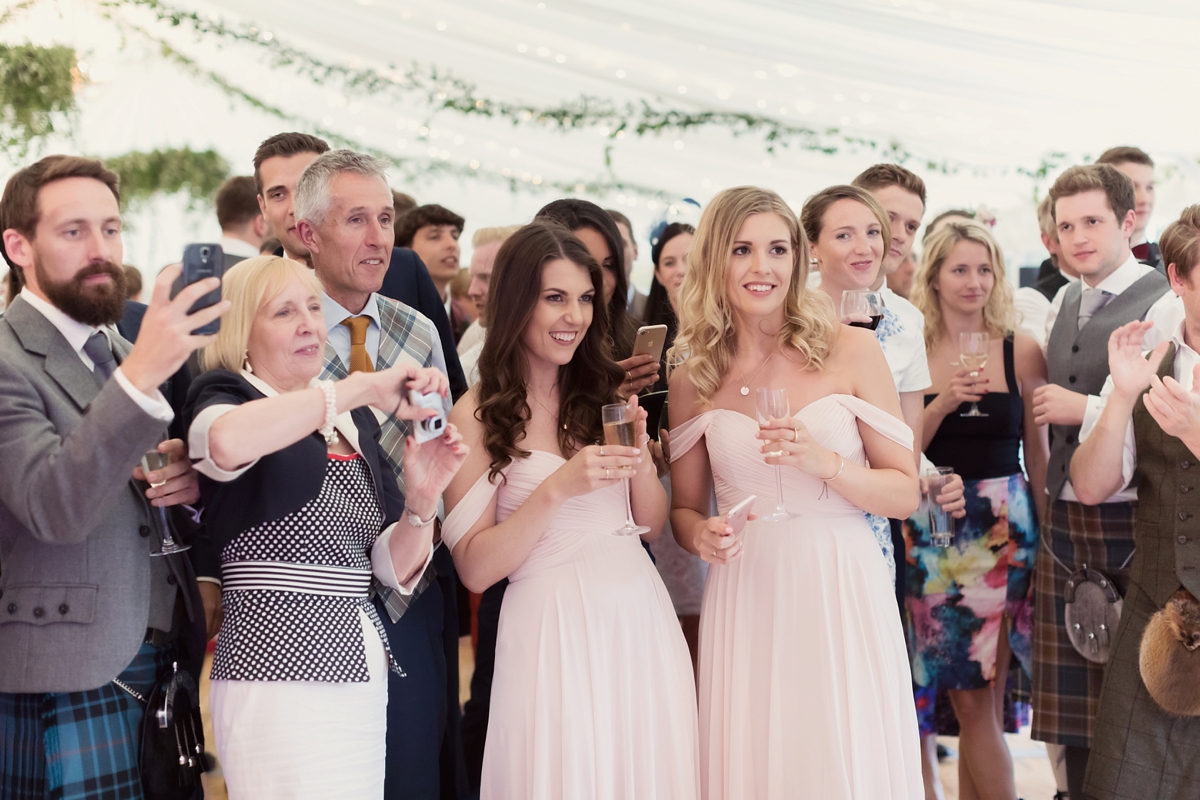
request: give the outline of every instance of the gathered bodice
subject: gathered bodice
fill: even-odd
[[[602,542],[640,548],[640,540],[635,536],[619,536],[612,533],[624,524],[625,501],[621,483],[568,499],[539,538],[527,559],[509,578],[511,583],[536,572],[569,561],[575,552],[590,539],[603,536]],[[514,513],[545,479],[566,462],[560,455],[535,449],[528,457],[514,460],[503,472],[504,480],[492,485],[485,471],[453,510],[447,515],[442,528],[443,539],[452,550],[485,511],[493,496],[497,497],[496,524],[501,523]]]
[[[707,446],[719,510],[721,514],[750,494],[756,494],[755,513],[768,513],[776,499],[775,466],[766,463],[761,449],[764,442],[756,437],[759,426],[756,420],[734,410],[717,408],[703,413],[671,430],[671,458],[676,461],[704,438]],[[847,462],[865,466],[867,460],[857,424],[860,420],[889,439],[911,449],[913,442],[912,430],[902,421],[852,394],[831,394],[809,403],[791,416],[805,425],[817,443],[840,454]],[[798,517],[862,516],[862,510],[830,487],[826,493],[823,482],[796,469],[786,467],[781,470],[784,499],[787,509]]]

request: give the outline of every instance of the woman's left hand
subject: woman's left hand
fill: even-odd
[[[407,437],[403,459],[406,506],[422,517],[426,517],[435,510],[439,498],[470,452],[470,448],[463,443],[462,436],[454,424],[447,423],[445,432],[440,437],[418,444],[413,436]]]
[[[618,390],[619,395],[623,398],[635,395],[644,388],[654,384],[659,378],[659,363],[651,354],[636,355],[615,363],[625,371],[625,377]]]
[[[834,475],[839,469],[839,456],[816,442],[804,424],[792,417],[770,419],[767,425],[760,427],[756,437],[765,440],[761,450],[764,454],[766,463],[779,466],[791,466],[820,479]],[[780,451],[782,455],[769,455]]]

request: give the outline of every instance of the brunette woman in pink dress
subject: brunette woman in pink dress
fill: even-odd
[[[699,796],[695,689],[689,654],[668,593],[636,535],[621,534],[627,516],[626,481],[633,520],[656,536],[666,522],[667,500],[645,445],[645,413],[632,397],[626,406],[635,424],[634,446],[603,445],[601,407],[621,401],[616,392],[625,375],[612,359],[600,267],[570,230],[538,221],[509,237],[497,255],[487,309],[488,335],[480,360],[480,382],[454,408],[451,418],[475,450],[445,493],[447,516],[442,532],[465,586],[479,592],[507,576],[509,580],[500,616],[480,798],[603,800],[692,800]]]
[[[710,563],[701,616],[699,682],[701,794],[707,800],[875,800],[923,797],[916,717],[902,629],[884,559],[863,512],[904,519],[918,507],[918,492],[911,430],[901,420],[898,396],[879,344],[870,331],[839,325],[828,297],[805,288],[810,255],[797,218],[779,196],[765,189],[743,187],[723,191],[706,207],[690,250],[673,359],[680,364],[669,379],[673,500],[671,522],[678,543]],[[869,210],[837,220],[846,243],[866,249],[872,237],[889,238]],[[756,422],[757,388],[786,389],[792,414]],[[756,515],[736,537],[725,523],[725,512],[752,493]],[[777,505],[777,471],[788,519],[766,521]],[[714,489],[722,516],[710,517],[710,496]]]

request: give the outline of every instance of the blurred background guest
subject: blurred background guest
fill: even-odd
[[[450,345],[457,345],[471,321],[464,302],[453,297],[449,286],[459,274],[461,252],[458,240],[464,227],[464,218],[435,203],[416,207],[397,217],[395,246],[411,248],[427,267],[449,316],[454,340]]]
[[[476,317],[458,344],[459,357],[469,385],[474,385],[478,380],[478,361],[486,335],[486,311],[491,277],[497,253],[505,240],[521,227],[513,225],[478,229],[472,237],[472,255],[469,268],[470,280],[467,291],[476,311]]]
[[[634,236],[632,224],[626,215],[614,209],[609,209],[605,212],[612,218],[621,236],[624,247],[624,254],[623,258],[627,285],[627,307],[630,314],[637,320],[643,320],[646,315],[647,294],[640,292],[632,282],[632,270],[639,253],[636,236]]]
[[[122,265],[125,272],[125,287],[126,299],[129,300],[140,302],[143,285],[142,275],[139,269],[131,265]]]
[[[1012,762],[1004,737],[1004,702],[1012,658],[1030,674],[1032,653],[1032,575],[1038,547],[1038,520],[1045,509],[1045,477],[1048,444],[1045,427],[1033,423],[1033,391],[1046,382],[1046,365],[1039,345],[1031,337],[1015,333],[1016,314],[1000,248],[987,228],[972,221],[953,219],[928,239],[912,299],[926,317],[925,336],[934,385],[926,396],[923,450],[933,463],[952,467],[966,482],[967,515],[957,522],[953,544],[947,549],[930,544],[929,514],[915,515],[905,523],[909,639],[913,653],[914,681],[923,688],[947,690],[960,727],[959,793],[971,797],[1014,797]],[[961,365],[961,335],[987,334],[986,365],[974,368]],[[922,733],[938,732],[930,714],[922,719]],[[1018,455],[1023,444],[1027,481]],[[965,559],[974,566],[968,572],[959,568]],[[968,416],[975,405],[985,416]]]
[[[215,198],[216,214],[222,233],[219,243],[223,251],[227,268],[241,260],[259,255],[268,236],[268,223],[258,203],[257,188],[253,176],[235,176],[226,180],[218,190]]]
[[[1155,204],[1155,165],[1151,157],[1139,148],[1131,146],[1118,146],[1106,150],[1096,160],[1096,164],[1109,164],[1132,181],[1135,192],[1135,223],[1130,239],[1131,251],[1138,260],[1153,267],[1164,274],[1166,267],[1158,244],[1148,240],[1147,229]]]

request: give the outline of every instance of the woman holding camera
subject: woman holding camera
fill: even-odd
[[[388,668],[399,670],[368,594],[373,577],[398,592],[410,593],[432,555],[432,522],[440,495],[468,452],[452,425],[439,437],[419,445],[410,437],[403,458],[408,497],[402,497],[379,444],[379,428],[370,406],[406,419],[425,419],[438,413],[410,406],[409,393],[446,395],[449,383],[440,371],[405,366],[318,383],[326,341],[319,282],[303,265],[274,256],[245,260],[226,274],[223,294],[232,304],[215,342],[203,352],[207,371],[193,383],[185,410],[191,456],[199,473],[207,531],[221,555],[224,617],[213,664],[211,698],[216,745],[231,798],[380,798],[383,793]]]

